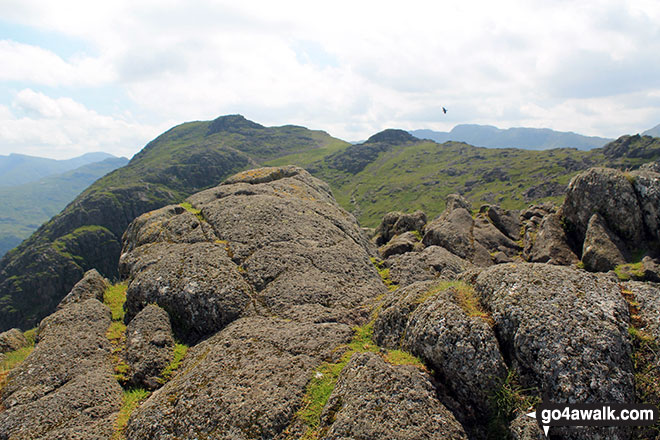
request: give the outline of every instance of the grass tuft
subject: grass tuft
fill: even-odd
[[[207,222],[202,214],[200,209],[195,208],[188,202],[183,202],[179,204],[182,207],[187,211],[195,215],[200,222]]]
[[[488,426],[488,439],[499,439],[511,437],[508,428],[511,421],[519,414],[527,411],[536,406],[542,400],[538,396],[538,390],[531,388],[525,389],[520,385],[518,375],[514,369],[510,369],[505,379],[501,380],[499,387],[493,392],[489,399],[493,410]],[[534,393],[534,397],[529,395]]]
[[[189,348],[187,345],[180,343],[176,343],[174,347],[174,351],[173,358],[169,365],[165,368],[161,374],[161,376],[158,380],[159,383],[163,384],[169,381],[173,376],[176,372],[180,366]]]
[[[123,402],[115,423],[115,428],[112,440],[123,440],[125,437],[124,432],[132,413],[140,404],[144,400],[150,395],[150,392],[144,389],[138,388],[127,390],[125,390],[123,394]]]
[[[127,283],[120,283],[108,287],[104,293],[104,303],[110,308],[112,315],[112,321],[106,333],[106,336],[113,346],[113,360],[115,377],[120,383],[124,384],[128,379],[126,375],[131,368],[122,360],[120,355],[125,343],[125,338],[126,326],[123,321],[125,316],[124,305],[126,298]]]
[[[397,289],[398,285],[394,283],[391,279],[389,269],[385,267],[383,261],[373,257],[371,259],[372,263],[375,267],[383,282],[388,289],[388,290],[393,291]]]

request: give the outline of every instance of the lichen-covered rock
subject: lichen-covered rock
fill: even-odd
[[[151,303],[135,316],[128,325],[126,331],[126,344],[124,352],[124,360],[130,367],[128,382],[134,386],[147,388],[153,390],[159,386],[158,379],[173,357],[174,340],[168,314],[161,308]]]
[[[487,249],[491,255],[497,252],[501,252],[505,254],[509,257],[515,257],[521,254],[522,250],[521,246],[503,233],[486,218],[483,214],[479,214],[474,221],[474,227],[473,232],[474,240]]]
[[[420,252],[415,252],[392,256],[386,260],[385,264],[389,269],[390,278],[393,283],[402,287],[418,281],[432,280],[437,278],[452,279],[468,269],[474,267],[471,263],[453,254],[442,247],[433,245],[425,248]]]
[[[452,210],[444,213],[437,219],[433,221],[426,226],[423,242],[426,246],[436,245],[443,247],[452,253],[477,265],[482,266],[487,266],[492,264],[492,260],[488,251],[485,247],[475,240],[474,233],[474,220],[469,212],[465,208],[457,207]]]
[[[592,168],[576,176],[569,183],[567,194],[561,209],[562,214],[568,223],[578,243],[583,243],[589,221],[594,213],[599,213],[610,230],[634,247],[640,245],[644,238],[644,224],[642,212],[633,186],[628,178],[620,171],[606,168]]]
[[[660,341],[660,285],[651,283],[647,283],[635,281],[630,281],[624,284],[624,288],[632,292],[634,299],[638,304],[640,318],[643,323],[643,328],[639,329],[648,333],[654,337],[656,341]],[[660,352],[658,356],[660,360]]]
[[[527,261],[557,265],[571,265],[576,264],[579,260],[569,245],[565,232],[562,227],[560,217],[555,213],[544,215],[539,225],[532,221],[526,222],[525,247],[524,257]]]
[[[132,277],[126,293],[127,297],[125,305],[127,320],[131,320],[148,304],[155,303],[167,311],[171,318],[173,327],[179,336],[187,340],[194,341],[220,330],[235,319],[248,312],[251,305],[251,288],[244,280],[233,261],[228,257],[225,243],[200,243],[182,244],[159,243],[144,245],[122,257],[122,264],[127,272]]]
[[[199,218],[193,213],[178,205],[170,205],[160,209],[143,214],[132,222],[123,235],[123,253],[128,252],[144,244],[159,242],[182,243],[212,242],[217,239],[210,225]]]
[[[94,298],[82,302],[69,304],[43,320],[39,330],[40,340],[31,354],[10,373],[2,394],[2,404],[5,409],[0,414],[0,437],[16,439],[51,438],[81,438],[79,433],[87,433],[82,438],[109,438],[112,434],[117,412],[121,406],[122,390],[113,375],[111,356],[112,348],[105,335],[111,321],[109,309]]]
[[[518,241],[521,237],[521,230],[522,224],[520,220],[520,211],[514,210],[505,210],[497,206],[484,206],[480,211],[486,214],[490,220],[500,231],[508,236],[511,240]]]
[[[85,273],[82,279],[77,283],[74,286],[68,295],[63,298],[57,308],[58,310],[72,303],[82,302],[88,299],[96,299],[101,302],[103,302],[104,293],[108,286],[108,283],[106,279],[102,277],[96,269],[91,269]]]
[[[419,244],[423,248],[417,236],[411,232],[407,232],[394,237],[386,244],[379,248],[379,253],[383,259],[386,259],[393,255],[403,254],[414,250]]]
[[[506,264],[488,268],[478,276],[475,288],[492,314],[500,346],[511,364],[519,371],[524,387],[536,387],[547,400],[559,402],[634,402],[634,392],[630,343],[628,338],[629,314],[627,305],[616,282],[608,276],[592,274],[566,267],[541,264]],[[592,430],[573,430],[567,438],[588,438]]]
[[[437,373],[461,405],[459,419],[480,419],[491,410],[489,398],[498,384],[506,375],[506,368],[492,329],[480,316],[469,316],[475,311],[467,310],[460,304],[467,299],[461,297],[456,283],[419,282],[415,283],[388,296],[374,324],[374,339],[379,345],[394,349],[402,348],[418,356]],[[464,289],[469,289],[468,285],[459,285]]]
[[[336,387],[330,397],[322,415],[322,431],[328,430],[321,439],[328,440],[339,440],[352,439],[357,440],[390,439],[395,440],[468,439],[461,425],[447,409],[438,401],[429,377],[415,367],[389,365],[378,355],[371,353],[359,353],[354,355],[342,372]]]
[[[315,369],[325,359],[331,359],[335,348],[349,341],[352,336],[351,327],[345,324],[329,323],[296,322],[273,318],[249,317],[236,321],[214,336],[190,349],[178,374],[145,402],[133,413],[126,432],[127,440],[156,439],[200,438],[230,439],[274,438],[285,430],[293,420],[295,413],[301,406],[305,388]]]
[[[26,346],[30,344],[27,339],[22,332],[18,329],[11,329],[4,332],[0,333],[0,353],[5,353],[17,350]]]
[[[637,195],[645,225],[650,236],[655,240],[660,240],[660,173],[647,170],[638,170],[630,173],[633,179],[633,186]]]
[[[426,214],[421,211],[417,211],[412,214],[408,214],[397,211],[386,213],[376,231],[376,243],[379,245],[385,245],[394,237],[403,233],[416,231],[421,234],[427,221]]]
[[[585,269],[598,272],[606,272],[613,269],[617,266],[626,262],[626,255],[625,243],[608,229],[602,217],[598,213],[594,213],[588,224],[583,246],[582,259]]]

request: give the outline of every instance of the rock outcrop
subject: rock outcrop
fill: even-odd
[[[4,353],[14,351],[29,345],[29,343],[27,339],[21,331],[17,329],[11,329],[4,332],[0,333],[0,353]]]

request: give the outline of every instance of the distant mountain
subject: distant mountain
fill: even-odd
[[[0,186],[13,186],[36,181],[42,178],[67,172],[88,164],[101,161],[110,158],[116,158],[113,155],[102,152],[92,152],[71,159],[63,160],[59,160],[13,153],[6,156],[0,155]]]
[[[642,133],[644,135],[656,137],[660,137],[660,124]]]
[[[0,257],[16,246],[33,232],[43,223],[59,212],[81,192],[96,180],[106,174],[128,163],[128,159],[111,157],[100,161],[86,164],[67,172],[39,179],[38,181],[11,186],[0,186],[0,204],[3,208],[0,217]],[[95,154],[86,158],[109,156],[102,152],[102,155]]]
[[[548,129],[526,128],[520,127],[505,129],[500,129],[495,126],[471,124],[456,125],[450,132],[439,132],[425,129],[409,131],[411,134],[420,139],[429,139],[440,143],[448,141],[465,142],[471,145],[490,148],[517,148],[537,150],[542,150],[556,148],[576,148],[580,150],[588,150],[601,147],[614,139],[591,136],[585,136],[571,132],[561,132]]]

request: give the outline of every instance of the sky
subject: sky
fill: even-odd
[[[85,0],[1,0],[0,11],[0,154],[18,153],[63,159],[96,150],[130,157],[166,129],[187,121],[213,119],[221,115],[240,113],[249,119],[267,126],[294,124],[322,130],[347,141],[358,141],[386,128],[449,130],[457,124],[489,124],[502,128],[526,126],[608,137],[638,133],[660,124],[660,3],[656,0],[446,1],[279,1],[119,0],[100,2]]]

